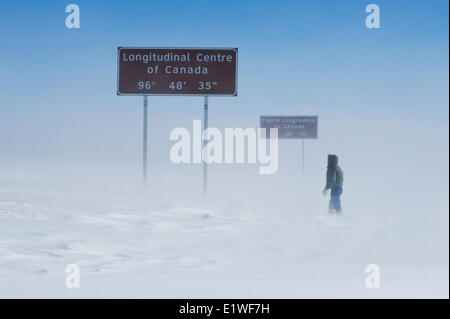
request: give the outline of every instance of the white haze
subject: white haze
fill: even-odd
[[[253,105],[245,95],[239,105],[232,99],[210,99],[210,125],[217,127],[257,127],[259,115],[276,114],[319,115],[319,139],[306,141],[305,180],[301,174],[301,142],[297,140],[281,140],[279,144],[279,171],[273,176],[258,175],[258,165],[210,165],[209,170],[209,192],[206,201],[201,196],[201,165],[174,165],[169,161],[170,129],[181,126],[191,129],[193,119],[202,119],[202,100],[197,98],[150,99],[149,185],[143,190],[141,182],[141,99],[114,97],[117,105],[103,106],[95,111],[87,107],[22,112],[1,117],[2,128],[0,162],[0,297],[53,297],[224,298],[371,297],[433,297],[448,298],[449,241],[448,212],[448,112],[442,106],[428,117],[417,117],[413,108],[409,114],[350,109],[343,111],[300,105],[273,110],[270,105]],[[338,153],[345,175],[342,216],[327,216],[328,199],[322,197],[328,153]],[[81,289],[65,288],[65,265],[74,263],[81,268]],[[381,273],[381,289],[367,289],[365,285],[367,264],[379,264]]]

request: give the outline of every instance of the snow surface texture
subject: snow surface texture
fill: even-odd
[[[209,165],[209,197],[203,201],[201,194],[201,165],[173,165],[169,160],[170,130],[179,126],[191,128],[193,119],[201,118],[201,99],[152,99],[150,111],[149,184],[144,191],[141,181],[141,99],[115,99],[116,105],[79,109],[75,106],[45,111],[29,109],[22,117],[1,117],[0,156],[0,298],[33,297],[91,298],[110,297],[165,298],[311,298],[449,297],[448,101],[427,117],[407,116],[401,112],[388,115],[374,107],[352,112],[335,111],[319,106],[293,106],[282,114],[319,114],[319,139],[305,141],[306,177],[301,176],[301,142],[297,140],[281,140],[279,146],[279,171],[273,176],[258,175],[258,165]],[[328,216],[327,211],[328,199],[321,194],[325,181],[327,153],[338,153],[345,174],[342,216]],[[256,127],[258,118],[253,108],[236,118],[228,115],[246,106],[245,101],[211,99],[210,125],[220,127]],[[76,263],[81,270],[80,289],[65,288],[65,266]],[[380,289],[367,289],[365,269],[370,263],[380,266]],[[192,114],[171,118],[168,112],[182,112],[188,102]],[[269,114],[270,102],[260,114]]]
[[[139,166],[115,166],[74,163],[67,164],[25,165],[4,160],[0,172],[0,297],[8,298],[29,297],[95,298],[112,297],[163,298],[276,298],[347,297],[368,298],[391,297],[448,297],[448,172],[443,168],[448,156],[431,158],[442,171],[430,168],[425,172],[410,173],[411,166],[421,165],[431,159],[416,156],[413,165],[402,160],[408,149],[402,148],[402,156],[375,160],[389,164],[367,171],[367,164],[347,156],[340,156],[346,179],[343,201],[344,216],[327,215],[327,200],[320,195],[325,176],[326,154],[315,164],[311,163],[302,182],[298,160],[280,162],[280,172],[273,176],[258,176],[256,166],[211,166],[208,200],[201,200],[201,166],[177,166],[165,171],[151,165],[149,183],[145,191],[140,183]],[[81,269],[80,289],[65,288],[65,266],[76,263]],[[369,264],[378,264],[381,273],[379,289],[367,289],[365,267]],[[291,142],[280,141],[280,156],[287,158],[283,152]],[[362,154],[352,147],[348,154]],[[422,187],[418,188],[414,181],[420,178]]]

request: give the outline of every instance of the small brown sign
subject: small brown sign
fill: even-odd
[[[278,128],[278,138],[297,138],[301,139],[312,138],[318,138],[318,116],[260,116],[260,128],[266,128],[266,137],[269,137],[270,128]]]
[[[118,72],[117,95],[200,95],[204,96],[213,95],[237,95],[237,68],[238,48],[233,48],[150,48],[118,47]]]

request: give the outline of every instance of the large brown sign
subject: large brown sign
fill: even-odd
[[[237,95],[237,66],[238,48],[210,48],[206,49],[196,48],[148,48],[118,47],[118,72],[117,95],[200,95],[204,96],[213,95]]]
[[[278,128],[278,138],[298,138],[302,139],[311,138],[318,138],[318,116],[260,116],[260,128],[266,128],[266,137],[269,137],[269,128]]]

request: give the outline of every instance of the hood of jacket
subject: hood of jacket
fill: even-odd
[[[328,157],[328,167],[336,167],[338,163],[338,156],[333,154],[329,154]]]

